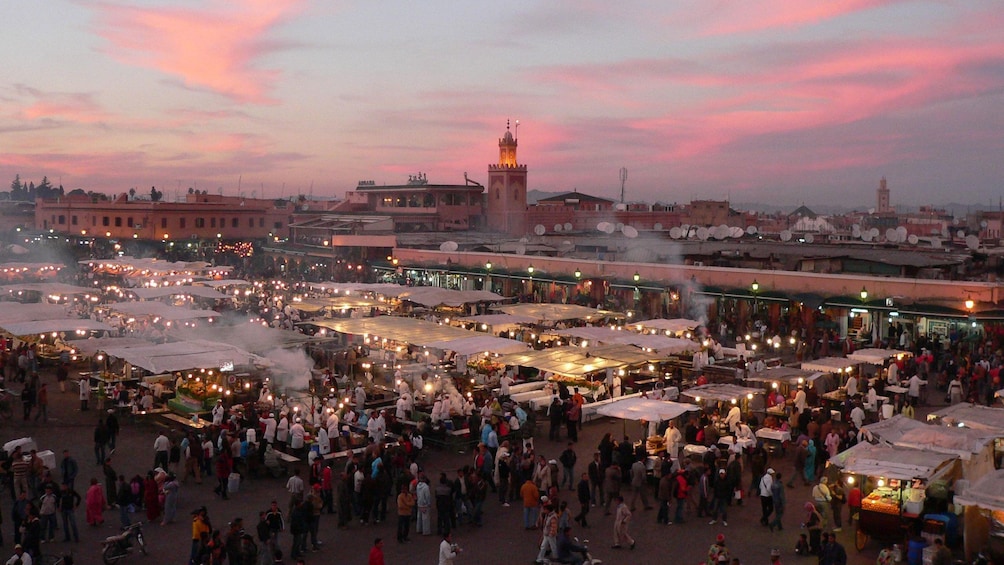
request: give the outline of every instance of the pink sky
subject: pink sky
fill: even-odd
[[[16,175],[38,182],[44,174],[67,187],[112,192],[157,185],[170,197],[190,186],[235,193],[275,196],[312,192],[316,196],[339,196],[363,179],[394,185],[421,171],[433,182],[461,183],[465,172],[483,182],[508,118],[521,120],[519,159],[530,168],[530,188],[553,191],[574,189],[612,198],[619,193],[618,170],[627,166],[629,199],[686,202],[693,198],[726,198],[790,208],[803,202],[870,207],[879,177],[889,178],[894,204],[987,203],[1002,195],[1004,58],[1004,17],[995,1],[976,0],[962,4],[874,0],[669,3],[670,8],[601,2],[409,3],[383,5],[274,0],[164,2],[54,1],[35,11],[0,5],[9,32],[0,37],[7,67],[0,81],[0,176],[5,184]]]

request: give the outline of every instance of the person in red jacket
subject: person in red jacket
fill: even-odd
[[[374,543],[370,551],[368,565],[384,565],[383,543],[381,538],[375,538]]]
[[[853,487],[847,491],[847,502],[849,509],[849,522],[853,522],[859,515],[862,503],[862,493],[860,489],[857,485],[853,485]]]
[[[688,497],[690,486],[687,480],[686,471],[681,468],[677,473],[675,479],[677,482],[674,495],[677,503],[674,523],[681,524],[684,522],[684,506]]]

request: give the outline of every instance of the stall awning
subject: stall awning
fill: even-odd
[[[300,301],[293,301],[289,303],[290,307],[307,313],[317,312],[326,308],[333,310],[341,310],[361,308],[390,308],[390,304],[385,301],[371,298],[365,298],[361,296],[339,296],[337,297],[325,297],[304,299]]]
[[[872,364],[877,365],[883,365],[886,361],[894,358],[899,359],[912,356],[912,352],[889,349],[867,348],[869,349],[862,349],[848,355],[848,359],[855,362]]]
[[[511,339],[495,337],[490,335],[478,335],[459,339],[446,340],[441,342],[432,342],[425,344],[426,347],[444,350],[452,351],[460,355],[468,356],[486,353],[505,354],[525,351],[529,348],[528,344]]]
[[[111,347],[104,350],[109,356],[121,359],[130,364],[154,373],[159,373],[198,369],[219,369],[225,362],[231,362],[237,365],[257,365],[268,366],[272,364],[266,359],[252,354],[245,350],[225,344],[213,342],[182,341],[141,347]]]
[[[728,384],[708,384],[690,388],[682,391],[682,394],[696,400],[710,400],[722,402],[730,402],[748,398],[750,394],[757,395],[765,393],[762,389],[746,387]]]
[[[266,355],[270,350],[299,348],[309,343],[324,341],[321,336],[308,336],[298,332],[263,326],[257,323],[245,323],[223,328],[215,327],[199,327],[195,328],[183,327],[172,328],[169,332],[171,338],[188,341],[194,341],[217,342],[240,348],[259,355]]]
[[[526,316],[522,316],[506,314],[487,314],[458,318],[455,320],[459,322],[483,324],[490,326],[519,325],[528,325],[536,323],[536,319]]]
[[[303,323],[325,328],[343,334],[362,335],[420,346],[453,340],[468,338],[473,336],[484,335],[448,325],[431,322],[415,318],[392,316],[376,316],[378,317],[320,320],[313,320]]]
[[[637,331],[650,331],[667,332],[677,334],[692,331],[700,325],[699,321],[688,319],[679,318],[675,319],[652,319],[630,323]]]
[[[623,318],[625,314],[571,304],[524,303],[503,306],[498,308],[499,311],[507,314],[531,318],[540,323],[554,322],[574,319],[583,320],[598,320],[604,318]]]
[[[26,283],[7,285],[0,285],[0,293],[5,293],[11,295],[16,295],[18,291],[30,291],[39,293],[46,296],[67,296],[91,294],[97,294],[99,291],[93,288],[75,286],[56,282],[38,282],[36,283]]]
[[[959,457],[953,455],[927,450],[904,447],[860,443],[828,460],[845,473],[902,480],[921,479],[927,481],[938,479],[950,473]]]
[[[109,305],[110,311],[129,316],[150,316],[159,317],[167,321],[177,321],[218,317],[219,313],[212,310],[201,310],[182,307],[172,306],[159,302],[126,302]]]
[[[193,296],[208,299],[226,299],[230,297],[214,289],[202,286],[175,285],[152,288],[132,288],[128,291],[134,294],[140,299],[145,300],[173,296]]]
[[[497,360],[504,365],[530,367],[566,376],[579,377],[608,369],[618,369],[648,362],[652,356],[632,346],[614,346],[581,348],[572,346],[533,351],[502,356]]]
[[[821,372],[801,369],[797,369],[789,367],[780,366],[767,369],[759,373],[750,373],[746,381],[770,383],[768,382],[784,382],[790,385],[796,386],[800,384],[810,383],[825,374]]]
[[[680,354],[686,352],[693,352],[699,348],[698,344],[690,340],[668,337],[664,335],[644,334],[602,326],[585,326],[550,332],[557,335],[582,339],[604,344],[614,344],[631,345],[659,352],[662,355]]]
[[[74,348],[83,356],[94,356],[98,351],[103,351],[109,348],[119,348],[144,347],[153,345],[155,344],[144,339],[127,337],[102,337],[98,338],[92,338],[69,341],[67,344]]]
[[[971,428],[996,432],[1000,437],[1004,437],[1004,408],[976,405],[969,403],[958,403],[933,412],[928,415],[928,421],[938,421],[945,425],[958,426],[960,425]]]
[[[14,302],[2,302],[0,305],[0,328],[9,323],[62,318],[68,316],[68,310],[67,306],[54,304],[36,303],[25,304]]]
[[[926,424],[900,414],[884,420],[863,426],[860,430],[866,439],[873,442],[882,441],[891,444],[897,441],[908,431]]]
[[[2,325],[4,330],[15,336],[29,336],[35,334],[43,334],[54,332],[97,331],[111,331],[115,329],[104,323],[89,319],[69,319],[40,320],[11,323]]]
[[[955,494],[954,503],[963,506],[975,506],[993,511],[1004,511],[1004,469],[997,469],[986,475],[966,488],[964,492]]]
[[[841,373],[845,374],[850,373],[856,363],[855,361],[847,358],[833,357],[827,357],[810,361],[802,362],[801,369],[808,371],[814,371],[826,373]]]
[[[672,420],[688,412],[700,410],[697,406],[669,401],[656,400],[638,397],[621,399],[597,408],[597,413],[605,416],[629,420],[640,420],[653,421]]]

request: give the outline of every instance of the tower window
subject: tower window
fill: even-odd
[[[500,194],[500,189],[497,188],[496,191],[496,198],[498,201],[501,197]]]

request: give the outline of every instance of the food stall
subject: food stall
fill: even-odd
[[[963,537],[966,562],[970,561],[977,552],[987,549],[992,563],[1004,562],[1004,469],[999,469],[988,474],[965,489],[957,488],[953,504],[963,507]]]
[[[770,392],[779,391],[783,395],[787,402],[786,406],[777,405],[769,407],[765,412],[779,418],[787,418],[788,414],[786,408],[787,404],[791,404],[795,391],[801,387],[813,387],[820,396],[834,388],[833,380],[825,373],[783,366],[767,368],[763,371],[750,373],[746,380],[747,384],[759,383],[764,387],[762,392]]]
[[[688,339],[693,337],[695,330],[702,324],[695,320],[679,318],[673,319],[663,319],[659,318],[633,322],[627,325],[636,331],[651,334],[662,334],[667,336],[682,337]]]
[[[958,403],[943,408],[928,414],[928,421],[951,427],[961,427],[990,432],[994,437],[994,452],[995,468],[1004,468],[1004,408],[983,406],[969,403]]]
[[[607,403],[597,409],[598,415],[621,419],[624,424],[626,438],[626,420],[650,422],[657,422],[674,420],[690,412],[695,412],[699,410],[698,406],[669,401],[655,400],[639,397],[618,399]],[[645,430],[645,446],[648,457],[646,464],[647,470],[658,472],[657,462],[659,454],[666,451],[665,437],[661,435],[647,436],[649,430]]]
[[[720,408],[727,407],[721,412],[725,414],[732,405],[739,405],[744,415],[754,412],[760,412],[764,411],[763,389],[747,387],[729,384],[707,384],[683,390],[681,394],[689,398],[696,404],[705,408],[710,405],[716,405]]]
[[[838,469],[847,488],[860,487],[863,496],[854,545],[862,550],[871,538],[893,542],[902,542],[912,522],[919,525],[928,505],[936,506],[936,501],[926,501],[929,492],[947,493],[948,486],[960,477],[959,456],[931,450],[878,444],[860,443],[828,460],[829,464]]]

